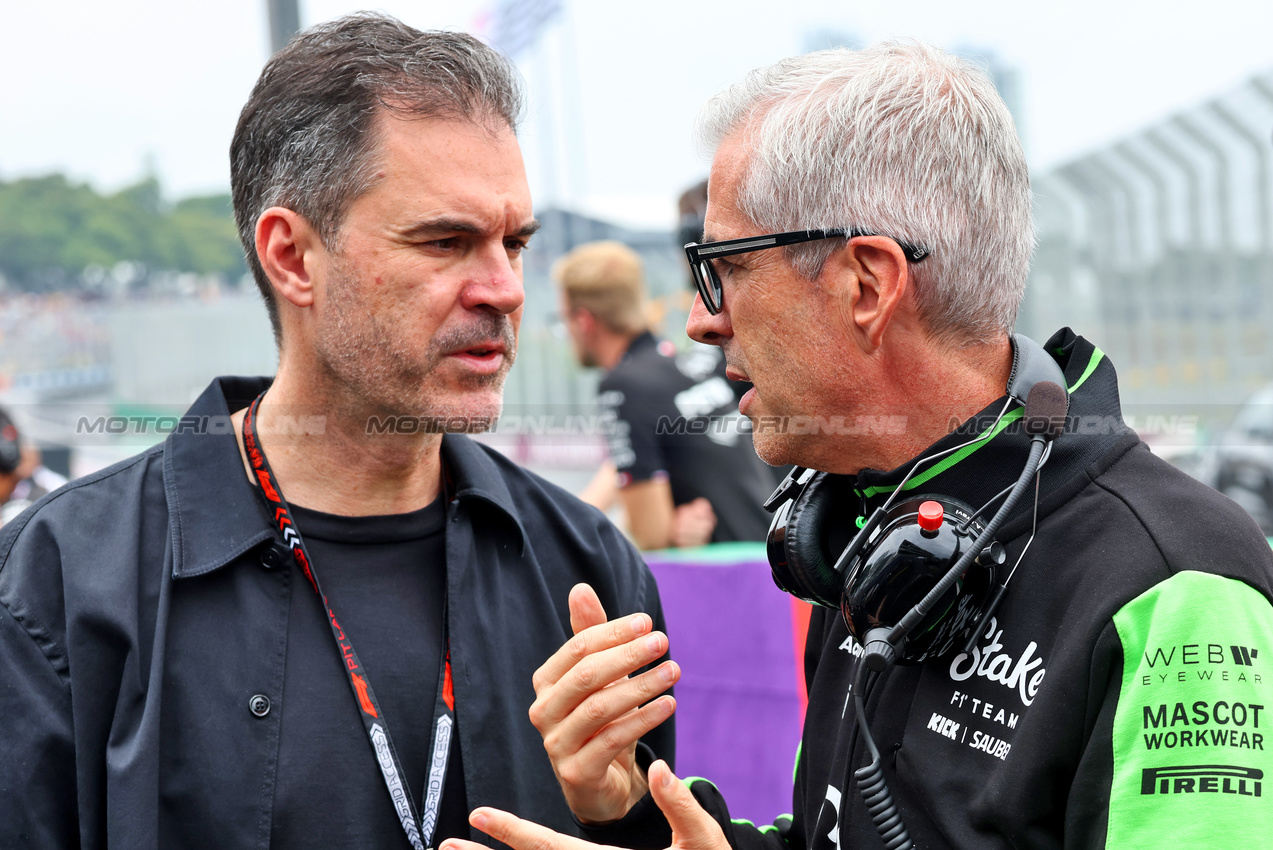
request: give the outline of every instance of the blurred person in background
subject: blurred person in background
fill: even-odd
[[[706,213],[708,180],[704,179],[684,190],[678,198],[678,216],[676,244],[678,248],[692,242],[697,242],[702,239]],[[694,292],[694,282],[692,273],[687,275],[690,294]]]
[[[704,179],[683,191],[678,197],[678,216],[676,234],[676,246],[682,249],[686,244],[699,242],[703,237],[707,202],[707,191],[708,181]],[[793,467],[790,463],[767,466],[774,486],[784,480]],[[687,268],[686,281],[687,286],[685,308],[686,313],[691,309],[696,286],[692,272]],[[752,385],[745,381],[730,381],[739,402]]]
[[[43,496],[55,490],[67,482],[65,477],[44,466],[42,453],[38,447],[25,442],[8,412],[0,408],[0,525],[7,523]]]
[[[756,71],[712,100],[700,115],[700,138],[714,151],[704,241],[685,248],[700,292],[686,326],[692,338],[722,347],[732,376],[754,383],[739,407],[755,422],[755,448],[768,461],[808,467],[773,498],[783,535],[770,541],[770,562],[780,586],[815,603],[804,652],[808,702],[789,812],[763,827],[731,818],[727,801],[709,780],[678,781],[665,764],[653,763],[644,777],[652,796],[633,802],[600,748],[572,743],[637,735],[645,728],[608,709],[609,691],[628,682],[630,642],[615,640],[617,629],[589,629],[540,669],[533,713],[569,800],[594,841],[644,847],[840,850],[844,848],[1248,848],[1269,846],[1273,809],[1267,803],[1273,752],[1268,736],[1273,683],[1264,666],[1273,650],[1273,550],[1239,505],[1157,458],[1122,421],[1116,368],[1097,346],[1064,327],[1042,345],[1012,332],[1034,246],[1029,172],[1010,114],[986,73],[936,48],[909,41],[799,56]],[[526,850],[586,847],[494,809],[478,809],[472,820],[495,840]],[[899,418],[902,428],[787,428],[839,418],[847,425]]]
[[[755,456],[747,423],[736,412],[737,396],[719,349],[697,345],[681,353],[671,341],[658,339],[649,329],[644,274],[640,256],[618,241],[584,244],[558,260],[552,272],[561,292],[561,312],[580,365],[604,369],[597,399],[607,425],[611,464],[603,467],[583,497],[604,508],[616,485],[631,536],[642,550],[695,546],[713,542],[764,540],[770,518],[761,506],[774,484],[768,467]]]
[[[303,31],[267,63],[243,111],[230,149],[235,212],[247,258],[266,303],[280,351],[276,378],[217,378],[159,447],[70,484],[5,529],[0,549],[0,846],[32,848],[425,847],[468,831],[469,807],[496,803],[571,832],[577,829],[528,714],[534,670],[578,628],[621,614],[654,665],[667,653],[657,588],[635,549],[597,511],[465,436],[498,418],[523,306],[522,253],[537,227],[515,130],[522,106],[520,83],[509,61],[468,34],[414,30],[391,18],[365,13]],[[670,728],[646,737],[648,760],[673,753]],[[678,674],[669,660],[654,669],[662,691]],[[667,697],[650,710],[671,714]]]

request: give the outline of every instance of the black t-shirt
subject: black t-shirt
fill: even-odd
[[[609,429],[610,452],[619,474],[621,485],[659,478],[668,480],[675,506],[706,496],[718,518],[712,542],[765,540],[770,517],[761,507],[775,485],[774,473],[754,454],[748,420],[737,412],[737,383],[725,378],[725,362],[719,348],[701,345],[679,354],[673,344],[645,333],[633,340],[621,361],[600,382],[598,399],[603,415],[612,418]]]
[[[395,516],[343,517],[292,507],[293,514],[332,610],[352,643],[374,690],[419,812],[427,772],[441,653],[442,605],[446,587],[443,502],[441,498],[420,511]],[[281,730],[271,846],[275,848],[405,848],[410,846],[386,789],[322,604],[295,563],[286,655]],[[434,844],[447,837],[469,837],[467,804],[458,744],[454,735]]]

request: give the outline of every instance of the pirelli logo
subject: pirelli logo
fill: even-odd
[[[1210,793],[1231,794],[1241,796],[1262,797],[1263,771],[1256,768],[1216,765],[1193,765],[1151,768],[1142,770],[1142,795],[1155,795]]]

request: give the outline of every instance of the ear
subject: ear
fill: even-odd
[[[820,276],[831,291],[841,297],[845,315],[855,339],[864,352],[870,353],[881,347],[886,332],[895,319],[898,308],[906,302],[910,295],[911,280],[905,254],[896,242],[884,236],[854,237],[847,246],[831,254]]]
[[[271,207],[263,212],[258,219],[255,234],[255,241],[258,258],[278,297],[299,307],[310,307],[313,302],[313,273],[318,251],[325,250],[316,232],[304,217],[293,211],[282,207]]]
[[[578,324],[581,331],[581,335],[586,338],[591,338],[598,324],[596,317],[586,308],[578,307],[573,310],[573,318]]]

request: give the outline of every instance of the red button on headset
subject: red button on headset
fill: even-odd
[[[928,500],[920,505],[918,513],[918,522],[921,528],[927,531],[936,531],[942,526],[944,513],[942,505],[936,501]]]

